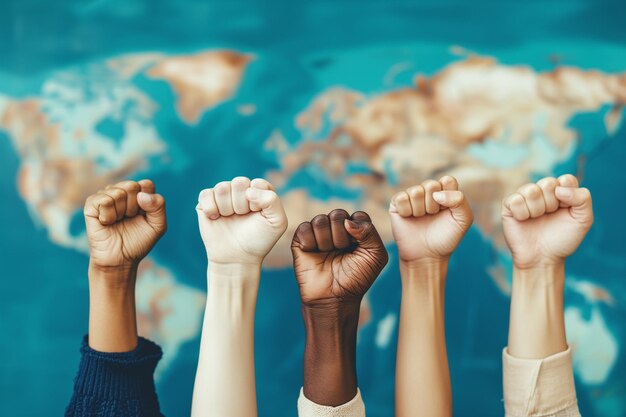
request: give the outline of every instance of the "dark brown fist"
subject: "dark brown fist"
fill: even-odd
[[[344,209],[335,209],[327,215],[318,215],[309,222],[301,223],[296,231],[291,245],[294,261],[294,268],[303,304],[312,305],[349,300],[360,301],[388,261],[388,255],[383,243],[368,214],[359,211],[349,215]]]

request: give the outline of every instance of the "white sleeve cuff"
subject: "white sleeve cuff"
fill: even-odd
[[[365,407],[359,391],[358,389],[355,397],[347,403],[336,407],[319,405],[306,398],[303,392],[303,389],[301,389],[298,401],[298,417],[365,417]]]
[[[507,417],[548,416],[566,416],[576,417],[580,416],[577,406],[577,402],[573,376],[571,348],[543,359],[522,359],[513,357],[507,351],[507,347],[503,351],[503,378],[505,411]]]

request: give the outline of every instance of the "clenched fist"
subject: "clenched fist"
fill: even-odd
[[[445,175],[440,181],[426,180],[422,184],[411,187],[394,195],[389,208],[393,235],[398,247],[400,260],[409,263],[416,262],[445,260],[450,256],[472,224],[473,214],[462,192],[458,190],[458,184],[455,178]]]
[[[502,217],[505,239],[512,253],[514,265],[521,269],[562,263],[566,257],[572,254],[580,244],[593,223],[592,202],[590,192],[585,188],[580,188],[577,179],[573,176],[568,174],[557,178],[543,178],[535,184],[531,183],[523,186],[503,201]]]
[[[196,208],[198,215],[200,231],[210,262],[222,264],[260,264],[287,228],[287,218],[279,198],[270,183],[263,179],[251,180],[245,177],[237,177],[230,181],[219,182],[214,188],[203,190],[199,196],[199,202]]]
[[[91,266],[103,269],[133,268],[145,257],[159,239],[165,232],[167,228],[164,197],[155,193],[155,187],[151,180],[143,180],[138,182],[132,181],[125,181],[109,186],[88,197],[85,204],[84,211],[87,235],[90,247]]]
[[[310,221],[300,224],[294,235],[291,247],[294,259],[295,274],[300,288],[301,298],[304,305],[314,305],[345,300],[360,301],[388,261],[388,255],[383,243],[368,214],[359,211],[349,215],[345,210],[337,209],[326,215],[318,215]]]

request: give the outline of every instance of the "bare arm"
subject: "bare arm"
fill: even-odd
[[[454,178],[447,176],[438,181],[428,180],[395,195],[390,206],[392,229],[399,250],[402,291],[396,372],[396,417],[433,416],[452,416],[452,397],[445,337],[444,308],[446,277],[449,257],[471,225],[473,217],[470,209]]]
[[[193,394],[192,415],[215,417],[253,417],[257,415],[254,361],[254,317],[262,260],[287,228],[287,218],[272,185],[261,179],[250,180],[244,177],[237,177],[231,181],[218,183],[215,187],[201,191],[197,208],[200,230],[208,258],[207,286],[208,290],[207,301],[201,340],[200,353]]]
[[[368,215],[362,211],[349,215],[345,210],[335,209],[327,215],[323,214],[299,225],[292,242],[292,251],[294,258],[294,268],[300,291],[306,335],[304,358],[304,371],[303,394],[299,401],[299,416],[305,417],[322,415],[360,417],[365,416],[365,409],[357,388],[356,361],[356,343],[360,304],[363,297],[389,259],[386,250]]]

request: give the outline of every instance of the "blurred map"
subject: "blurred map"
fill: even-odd
[[[303,334],[288,244],[298,223],[337,207],[367,210],[388,244],[392,260],[363,305],[359,339],[359,381],[370,417],[393,416],[393,384],[400,290],[397,263],[386,212],[389,199],[398,189],[447,174],[456,176],[474,208],[476,223],[453,258],[447,292],[447,330],[456,416],[502,416],[500,354],[506,343],[511,264],[500,229],[500,200],[521,185],[544,176],[572,172],[593,192],[597,224],[568,265],[565,315],[582,415],[626,417],[626,264],[625,177],[626,31],[581,39],[572,28],[544,38],[520,38],[509,44],[470,36],[470,28],[433,29],[429,38],[407,24],[426,22],[430,16],[445,19],[442,9],[407,8],[407,17],[398,16],[403,2],[390,9],[366,2],[364,9],[378,12],[358,24],[366,39],[333,29],[312,43],[324,19],[340,20],[351,8],[320,3],[299,19],[308,32],[284,39],[273,32],[273,18],[287,25],[288,15],[260,10],[251,6],[229,24],[221,21],[235,11],[226,3],[113,1],[67,2],[47,18],[11,2],[0,53],[5,58],[0,64],[0,179],[2,183],[0,313],[0,415],[59,415],[70,396],[80,341],[87,325],[87,247],[81,211],[85,197],[109,183],[126,178],[152,178],[167,201],[170,231],[141,266],[137,290],[140,334],[161,343],[165,353],[157,372],[160,399],[166,416],[188,416],[205,298],[205,261],[194,214],[197,191],[237,175],[268,177],[278,189],[289,216],[290,228],[267,259],[258,302],[256,359],[260,416],[293,416],[301,378]],[[74,26],[43,25],[42,34],[25,34],[23,27],[64,17]],[[560,13],[584,13],[592,2],[574,2]],[[551,28],[554,22],[545,17],[536,24]],[[143,32],[129,22],[147,22]],[[166,16],[181,19],[176,29]],[[511,36],[502,23],[492,23]]]

